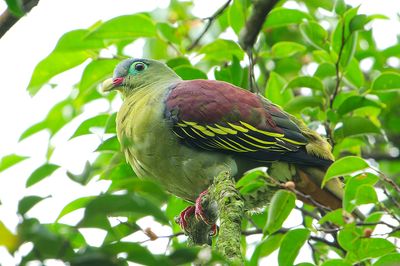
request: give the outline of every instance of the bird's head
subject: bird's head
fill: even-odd
[[[102,85],[102,92],[108,92],[114,90],[118,90],[125,96],[126,96],[142,88],[150,87],[155,84],[173,82],[181,79],[175,74],[175,72],[163,63],[155,60],[145,59],[139,59],[131,58],[123,61],[117,65],[114,71],[113,77],[104,81]]]

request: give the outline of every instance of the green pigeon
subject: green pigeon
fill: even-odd
[[[193,202],[200,198],[211,184],[214,177],[222,171],[228,171],[237,181],[247,171],[257,167],[267,167],[270,175],[284,183],[291,180],[299,191],[310,196],[316,201],[333,209],[340,208],[343,191],[341,182],[337,179],[331,179],[321,190],[321,183],[327,169],[334,161],[329,143],[322,137],[299,120],[257,93],[253,93],[226,82],[211,80],[182,80],[173,70],[163,63],[155,60],[131,58],[123,61],[117,65],[113,77],[103,82],[103,92],[117,90],[122,94],[124,101],[117,115],[117,134],[126,158],[138,176],[156,181],[171,193],[186,200]],[[206,220],[198,203],[184,210],[181,216],[181,226],[185,228],[187,216],[195,214]],[[272,196],[271,191],[266,190],[260,195],[267,200]],[[244,202],[248,208],[257,207],[258,203]]]

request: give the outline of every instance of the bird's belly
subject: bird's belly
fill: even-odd
[[[157,181],[171,193],[188,200],[194,201],[198,195],[210,185],[215,175],[224,170],[227,170],[236,175],[237,169],[235,160],[228,155],[192,149],[180,143],[178,138],[173,132],[168,122],[164,120],[162,110],[155,110],[153,107],[152,111],[148,111],[142,115],[136,111],[131,121],[133,121],[131,130],[125,133],[133,143],[124,149],[126,157],[138,176]]]

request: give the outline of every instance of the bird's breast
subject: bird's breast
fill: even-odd
[[[223,170],[228,170],[235,173],[237,168],[234,160],[228,155],[197,150],[195,150],[182,144],[172,130],[171,122],[165,119],[164,114],[165,109],[164,102],[165,94],[155,95],[143,95],[130,99],[126,99],[117,116],[117,127],[118,137],[122,145],[127,160],[133,168],[138,176],[155,180],[165,187],[168,191],[178,196],[189,200],[193,200],[204,190],[209,186],[214,176]]]

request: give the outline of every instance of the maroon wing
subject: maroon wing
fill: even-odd
[[[173,123],[172,130],[181,140],[184,144],[194,148],[229,153],[246,157],[253,160],[269,162],[279,160],[303,164],[321,164],[320,159],[306,153],[304,147],[308,142],[307,138],[303,135],[297,125],[279,108],[260,96],[225,82],[206,80],[194,80],[190,81],[182,81],[172,88],[166,99],[165,117]]]

